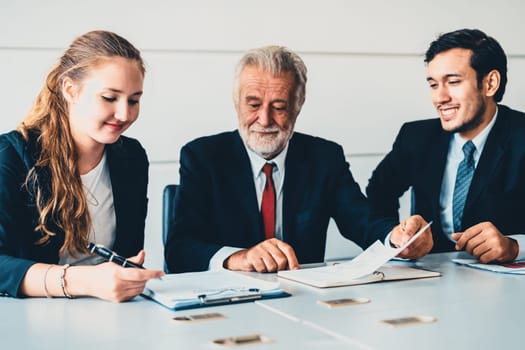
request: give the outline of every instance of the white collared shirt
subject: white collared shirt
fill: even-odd
[[[468,140],[463,139],[459,133],[454,133],[450,139],[446,164],[442,181],[439,203],[440,203],[440,213],[443,233],[449,237],[454,232],[453,225],[453,217],[452,204],[457,170],[460,163],[464,158],[463,147]],[[491,121],[476,137],[471,140],[474,144],[476,148],[473,154],[475,168],[476,168],[485,145],[488,135],[492,129],[497,118],[497,109],[495,114]]]
[[[272,173],[272,177],[276,193],[275,232],[275,237],[282,240],[283,229],[282,228],[282,211],[283,201],[282,199],[285,170],[285,161],[288,148],[288,143],[285,148],[281,153],[271,160],[267,160],[261,157],[250,149],[246,147],[252,168],[252,172],[254,176],[254,181],[258,205],[259,210],[261,208],[262,200],[262,196],[266,183],[266,177],[262,169],[266,163],[273,163],[274,165]]]

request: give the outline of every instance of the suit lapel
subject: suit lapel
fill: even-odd
[[[232,145],[231,156],[228,166],[231,170],[229,178],[232,183],[227,187],[235,190],[230,200],[234,200],[238,199],[240,201],[239,206],[248,215],[248,219],[252,222],[252,227],[256,228],[257,240],[264,240],[263,226],[257,199],[251,164],[246,149],[237,130],[231,134],[233,139]]]
[[[429,149],[427,155],[423,158],[424,166],[421,166],[421,171],[419,175],[416,168],[415,176],[419,178],[421,182],[427,186],[426,190],[429,194],[427,198],[431,199],[432,203],[433,221],[438,220],[440,216],[440,206],[439,201],[441,190],[443,176],[446,164],[447,157],[450,139],[450,134],[442,130],[440,124],[438,124],[439,129],[436,136],[436,140]]]
[[[464,211],[467,212],[471,206],[472,207],[482,191],[487,185],[498,169],[500,165],[504,151],[504,146],[509,133],[509,121],[506,117],[506,111],[501,105],[500,108],[498,117],[488,137],[474,174],[466,201]]]
[[[299,136],[295,133],[291,139],[288,147],[288,151],[285,162],[285,175],[283,187],[283,240],[288,241],[292,239],[289,235],[296,231],[293,225],[293,220],[296,216],[298,204],[298,199],[303,198],[305,193],[308,189],[306,178],[309,173],[307,170],[307,161],[304,147],[301,145]]]

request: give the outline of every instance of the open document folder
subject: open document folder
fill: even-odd
[[[385,265],[388,261],[396,256],[416,239],[430,226],[432,221],[418,231],[406,244],[399,248],[395,248],[387,247],[379,241],[377,241],[352,260],[347,262],[321,267],[296,270],[278,271],[278,277],[284,278],[321,288],[362,284],[382,281],[434,277],[440,276],[439,272],[430,271],[403,266]]]
[[[159,279],[153,279],[148,281],[142,295],[155,301],[172,310],[179,310],[252,301],[262,299],[277,298],[291,295],[279,288],[279,282],[263,280],[227,270],[189,273],[169,274]]]

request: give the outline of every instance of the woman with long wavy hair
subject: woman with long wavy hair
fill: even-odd
[[[123,37],[107,31],[93,31],[76,38],[50,71],[43,87],[30,111],[16,130],[0,135],[0,292],[16,297],[29,296],[65,297],[92,296],[114,301],[124,301],[141,293],[148,279],[162,276],[162,271],[120,267],[115,263],[101,262],[87,250],[88,243],[101,244],[125,256],[131,256],[130,261],[140,264],[144,262],[144,230],[147,206],[148,160],[145,151],[137,140],[121,135],[138,118],[145,68],[139,51]]]

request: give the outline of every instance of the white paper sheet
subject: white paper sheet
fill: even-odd
[[[359,255],[352,260],[341,264],[325,267],[328,269],[336,270],[344,276],[344,277],[354,279],[359,278],[372,273],[397,255],[405,249],[423,233],[433,223],[430,222],[423,227],[407,242],[401,248],[394,248],[386,246],[378,240]]]
[[[368,276],[366,280],[373,281],[373,277],[374,272],[405,249],[423,233],[433,223],[430,222],[423,227],[407,242],[402,247],[398,248],[387,247],[378,240],[359,255],[352,260],[347,262],[321,267],[316,267],[308,269],[293,270],[287,271],[279,271],[277,276],[297,280],[309,280],[311,285],[316,285],[315,281],[322,281],[322,285],[334,285],[343,284],[348,281],[355,280]]]
[[[525,261],[518,261],[510,263],[502,264],[482,264],[479,260],[475,259],[452,259],[452,261],[458,264],[467,266],[479,269],[502,273],[512,274],[525,275]]]

